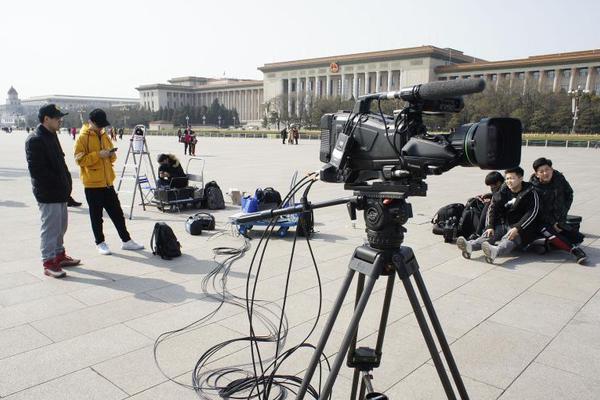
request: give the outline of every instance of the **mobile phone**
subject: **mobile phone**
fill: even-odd
[[[116,152],[118,149],[118,147],[115,147],[109,150],[111,152]]]

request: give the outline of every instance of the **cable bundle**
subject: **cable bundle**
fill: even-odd
[[[257,287],[266,250],[277,221],[279,217],[274,217],[266,228],[259,241],[251,261],[247,277],[244,299],[227,291],[227,278],[234,262],[242,258],[250,248],[249,240],[244,237],[244,243],[240,248],[218,247],[213,249],[214,257],[217,267],[202,280],[202,289],[205,294],[219,303],[214,310],[198,320],[179,329],[161,334],[155,341],[154,350],[155,362],[165,377],[178,384],[195,390],[201,399],[212,399],[216,395],[226,398],[239,399],[287,399],[289,393],[295,393],[302,381],[301,377],[279,373],[283,366],[299,350],[314,351],[315,347],[307,342],[315,329],[321,313],[322,303],[321,281],[313,251],[308,236],[306,241],[314,268],[319,290],[318,315],[310,330],[301,342],[285,350],[286,339],[288,334],[288,320],[285,313],[294,255],[298,236],[296,231],[292,244],[282,302],[281,306],[257,298]],[[171,379],[160,367],[157,355],[158,346],[173,335],[203,326],[218,312],[225,303],[237,306],[246,310],[249,326],[249,335],[228,340],[211,347],[200,356],[192,372],[192,386]],[[208,364],[224,349],[233,344],[247,341],[251,353],[247,364],[210,369]],[[282,204],[286,204],[296,193],[303,189],[304,200],[315,182],[315,174],[309,174],[297,183],[283,199]],[[319,398],[323,361],[329,371],[329,362],[323,355],[319,365],[319,391],[310,386],[307,392],[315,399]],[[255,326],[258,322],[266,328],[267,334],[257,335]],[[262,347],[267,344],[275,345],[274,353],[268,352]],[[267,307],[276,305],[275,310]],[[251,278],[254,271],[255,277]]]

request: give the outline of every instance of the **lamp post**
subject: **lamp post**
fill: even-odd
[[[218,123],[219,129],[221,126],[221,119],[222,119],[220,115],[218,117]]]
[[[125,129],[127,125],[127,119],[128,117],[126,113],[129,111],[128,107],[124,106],[122,109],[123,113],[124,113],[123,115],[124,123],[123,128]]]
[[[203,115],[202,117],[203,125],[205,125],[206,119],[206,115]]]
[[[235,128],[236,124],[236,118],[234,114],[233,116],[233,125]]]
[[[186,115],[185,120],[186,118],[186,129],[189,129],[189,116]]]
[[[577,90],[570,90],[568,93],[569,95],[572,99],[572,106],[573,122],[571,132],[573,135],[576,131],[576,124],[578,119],[580,98],[584,92],[581,88],[581,86],[577,86]]]
[[[83,114],[86,110],[81,107],[80,107],[78,111],[77,111],[79,114],[81,123],[83,126],[84,121],[83,118]]]

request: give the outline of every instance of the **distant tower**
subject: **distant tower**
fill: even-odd
[[[14,108],[18,107],[22,104],[21,103],[18,97],[18,92],[11,86],[7,94],[8,96],[6,101],[6,105]]]

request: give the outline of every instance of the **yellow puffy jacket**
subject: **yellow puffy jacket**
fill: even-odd
[[[101,158],[99,154],[100,150],[109,150],[113,148],[113,144],[103,128],[100,135],[93,132],[88,124],[84,124],[77,138],[74,148],[75,161],[80,167],[80,177],[85,188],[102,188],[112,186],[115,178],[113,164],[117,158],[115,152],[109,158]]]

